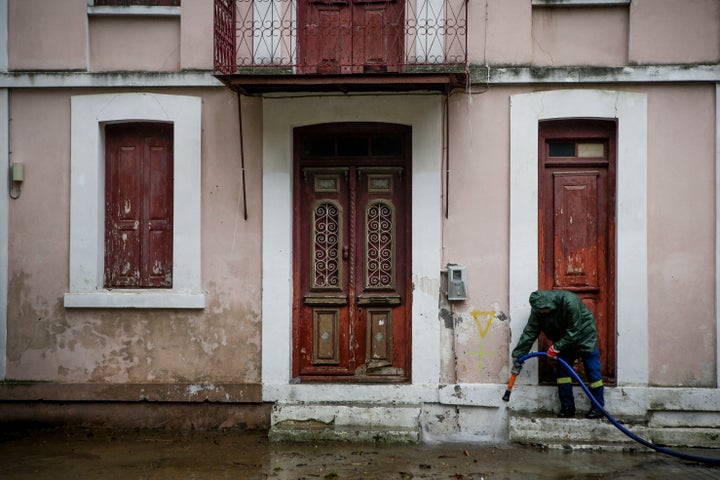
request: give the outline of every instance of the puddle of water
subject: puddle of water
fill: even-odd
[[[454,478],[468,480],[503,478],[512,480],[530,478],[540,479],[569,478],[588,480],[600,478],[624,479],[669,478],[717,478],[717,469],[649,454],[627,454],[607,452],[573,452],[555,451],[517,445],[484,443],[477,440],[458,443],[400,445],[396,444],[335,442],[281,443],[268,442],[266,432],[149,432],[65,431],[9,433],[0,431],[0,468],[3,480],[28,479],[39,480],[63,478],[84,479],[106,479],[151,478],[155,480],[174,480],[178,478],[213,480],[229,479],[258,480],[337,479],[342,480],[443,479]],[[501,407],[496,416],[497,426],[506,421],[508,411]]]

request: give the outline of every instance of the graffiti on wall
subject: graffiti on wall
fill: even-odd
[[[496,356],[494,351],[485,351],[483,348],[483,340],[487,335],[494,320],[496,315],[496,311],[484,311],[472,310],[470,313],[478,329],[481,340],[478,345],[478,352],[471,352],[471,354],[478,357],[478,362],[477,369],[482,371],[485,356],[492,357]]]

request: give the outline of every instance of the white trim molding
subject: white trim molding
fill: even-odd
[[[8,89],[0,89],[0,381],[5,380],[6,370],[7,346],[8,283],[9,267],[9,204],[10,200],[9,191],[9,167],[10,163],[9,140],[9,94]],[[7,3],[0,0],[0,5]]]
[[[71,196],[70,229],[70,290],[64,297],[64,307],[111,308],[204,308],[205,300],[201,285],[201,97],[141,93],[122,93],[118,94],[84,95],[71,97]],[[119,289],[109,290],[103,288],[104,255],[104,122],[155,121],[172,122],[174,126],[174,166],[173,289]]]
[[[562,7],[585,6],[591,6],[595,7],[600,6],[629,6],[632,0],[532,0],[532,6],[537,7]]]
[[[616,276],[617,386],[647,385],[649,377],[648,356],[647,219],[647,99],[645,94],[598,90],[558,90],[511,96],[510,289],[510,310],[512,337],[511,349],[517,342],[529,314],[528,295],[538,287],[538,129],[540,120],[570,118],[593,118],[618,119],[617,141]],[[537,384],[537,368],[532,364],[522,379],[526,382]]]
[[[716,180],[715,184],[716,194],[716,208],[715,212],[716,218],[716,226],[715,230],[716,234],[715,263],[715,280],[716,298],[715,305],[716,327],[715,333],[716,349],[716,388],[720,388],[720,83],[717,82],[715,96],[716,103],[715,110],[715,131],[716,135],[715,144],[715,168]]]
[[[301,400],[306,401],[436,401],[440,369],[440,325],[437,307],[440,285],[441,243],[441,209],[442,95],[423,95],[373,96],[327,96],[288,98],[266,98],[263,102],[263,213],[262,239],[263,243],[262,352],[262,371],[263,401]],[[412,279],[414,287],[412,297],[412,383],[400,385],[319,385],[297,384],[291,380],[292,324],[292,292],[293,164],[292,132],[294,127],[331,122],[362,122],[366,121],[395,123],[412,126]]]

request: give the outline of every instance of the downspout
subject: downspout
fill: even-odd
[[[6,376],[7,341],[8,286],[9,233],[9,209],[10,193],[9,174],[10,162],[9,139],[9,91],[6,87],[0,90],[0,185],[3,190],[0,194],[0,381],[5,380]],[[0,0],[0,72],[8,72],[8,0]]]
[[[444,150],[445,160],[445,218],[449,218],[449,187],[450,165],[450,151],[449,128],[449,124],[450,120],[449,115],[449,108],[450,92],[448,87],[445,94],[444,123],[444,128],[443,135],[445,151]]]
[[[241,169],[241,186],[244,220],[248,221],[248,216],[246,194],[245,159],[244,142],[243,135],[242,104],[242,95],[240,89],[236,89],[238,109],[238,121],[240,149]]]

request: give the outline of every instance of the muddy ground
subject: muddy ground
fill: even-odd
[[[720,479],[720,467],[688,462],[640,448],[641,452],[587,452],[502,444],[495,445],[474,442],[410,445],[339,443],[270,443],[264,432],[228,431],[190,431],[182,432],[85,430],[77,429],[29,430],[0,432],[0,479],[207,479],[309,479],[400,479],[451,479],[455,480],[508,479]],[[720,458],[720,451],[694,450],[691,454]]]

